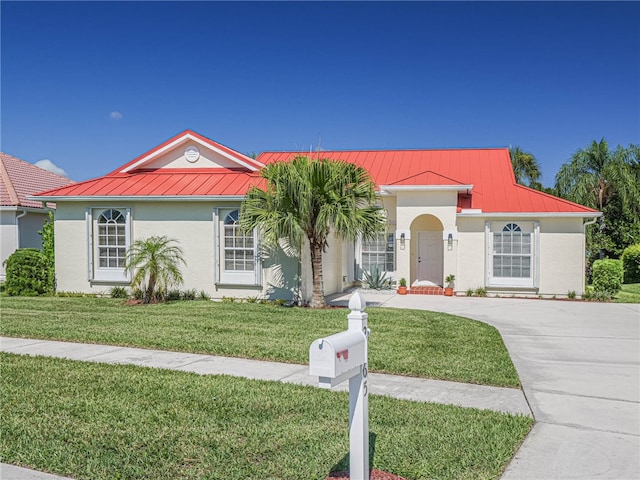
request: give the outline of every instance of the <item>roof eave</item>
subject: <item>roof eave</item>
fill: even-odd
[[[483,217],[510,217],[508,218],[519,217],[523,218],[538,217],[565,218],[597,218],[603,215],[601,212],[462,212],[457,213],[457,217],[468,217],[472,218]]]
[[[400,185],[402,186],[394,185],[380,185],[379,189],[381,194],[387,193],[404,192],[411,192],[413,191],[418,192],[443,191],[470,192],[473,188],[473,184],[468,185]]]
[[[49,196],[27,197],[32,200],[37,201],[55,202],[58,203],[67,201],[72,202],[92,202],[99,201],[103,202],[107,201],[141,201],[145,202],[150,201],[158,202],[189,201],[209,201],[213,200],[220,201],[235,201],[244,199],[245,195],[196,195],[192,196]]]

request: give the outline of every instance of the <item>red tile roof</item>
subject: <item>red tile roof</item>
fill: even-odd
[[[486,213],[552,213],[593,215],[597,211],[516,184],[508,150],[504,148],[487,149],[352,151],[324,151],[311,155],[354,163],[366,168],[379,188],[390,192],[400,189],[428,187],[450,188],[459,192],[459,209],[476,209]],[[228,196],[243,196],[251,185],[258,185],[262,183],[256,170],[266,164],[278,161],[289,161],[300,152],[265,152],[254,160],[231,150],[194,132],[187,130],[141,156],[106,176],[39,194],[49,199],[74,197],[80,199],[94,197],[147,197],[182,198]],[[238,169],[207,168],[203,169],[174,168],[144,169],[149,159],[180,142],[185,135],[195,138],[237,160]]]
[[[65,177],[53,173],[10,155],[0,152],[0,205],[5,206],[15,206],[35,208],[42,208],[41,202],[27,199],[27,197],[42,191],[67,185],[72,184],[73,181]]]

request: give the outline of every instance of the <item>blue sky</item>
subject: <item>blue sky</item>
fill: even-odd
[[[185,129],[191,129],[243,153],[277,150],[340,149],[365,149],[518,146],[534,154],[542,165],[543,184],[551,186],[559,166],[594,139],[606,138],[612,146],[640,143],[640,2],[238,2],[19,2],[1,1],[1,150],[33,163],[47,158],[77,181],[106,174]]]

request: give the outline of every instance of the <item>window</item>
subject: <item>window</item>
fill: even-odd
[[[87,213],[89,244],[88,267],[88,281],[112,283],[128,282],[129,278],[125,268],[125,259],[127,250],[130,244],[130,208],[88,208]]]
[[[216,236],[218,257],[216,262],[215,283],[231,285],[260,285],[262,280],[262,273],[257,254],[257,237],[255,232],[246,232],[239,226],[239,209],[215,209],[215,215],[218,232]]]
[[[100,268],[124,268],[124,263],[126,252],[126,227],[125,216],[118,210],[110,209],[101,213],[98,219],[98,256]]]
[[[531,276],[531,233],[523,233],[520,226],[514,223],[510,223],[504,226],[502,232],[493,234],[493,246],[494,250],[493,261],[493,277],[528,278]]]
[[[395,272],[395,241],[393,232],[388,234],[381,234],[372,240],[362,240],[361,253],[361,266],[362,270],[369,272],[373,266],[377,265],[381,271],[390,272]]]
[[[491,225],[487,224],[488,260],[488,285],[514,287],[533,287],[537,285],[536,273],[538,259],[535,251],[539,229],[539,224],[507,222],[509,223],[495,223]]]
[[[238,222],[239,214],[239,210],[235,210],[226,215],[224,222],[224,269],[227,271],[254,271],[255,256],[254,247],[254,238],[253,233],[245,233],[239,226]]]

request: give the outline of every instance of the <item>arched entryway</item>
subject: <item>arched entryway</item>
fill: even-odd
[[[444,251],[443,234],[443,224],[435,215],[426,214],[415,218],[411,225],[411,236],[412,240],[411,249],[411,281],[412,285],[417,281],[422,285],[438,285],[442,286],[443,276]]]

